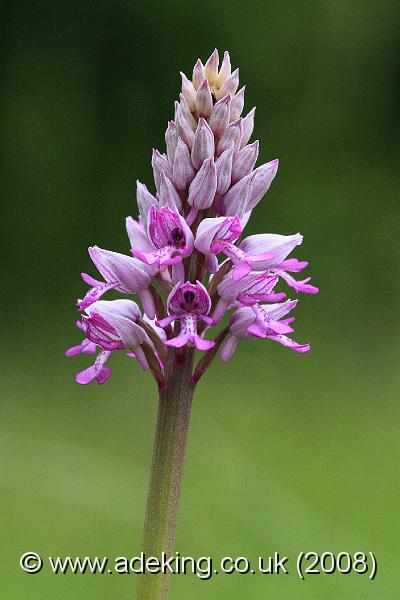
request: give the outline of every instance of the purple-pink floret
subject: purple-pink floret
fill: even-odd
[[[188,344],[192,344],[199,350],[205,351],[214,347],[215,342],[204,339],[198,333],[198,322],[202,321],[209,326],[216,324],[212,318],[207,316],[211,307],[211,302],[210,297],[205,287],[198,281],[194,284],[187,282],[182,284],[178,283],[174,288],[168,298],[167,304],[170,315],[157,323],[160,327],[165,327],[174,322],[179,321],[179,332],[177,336],[164,342],[168,346],[179,348]]]
[[[257,167],[259,141],[250,142],[254,126],[255,107],[244,116],[244,87],[239,88],[239,69],[232,71],[229,53],[225,52],[220,65],[218,53],[216,49],[204,64],[197,59],[191,78],[182,73],[182,89],[175,106],[174,119],[169,121],[165,134],[165,152],[154,149],[151,161],[154,178],[153,189],[137,181],[138,221],[129,216],[125,222],[129,240],[126,255],[94,246],[89,248],[89,254],[102,279],[83,273],[82,278],[90,288],[76,304],[83,315],[76,325],[85,335],[83,341],[65,352],[67,356],[98,353],[94,363],[76,376],[78,383],[105,382],[112,374],[106,362],[114,352],[122,350],[128,357],[136,357],[142,369],[151,371],[158,384],[162,384],[167,353],[178,353],[183,346],[193,347],[211,357],[200,370],[202,374],[218,350],[224,363],[233,356],[239,341],[246,339],[271,339],[301,354],[310,351],[310,344],[300,344],[292,339],[294,317],[285,316],[297,306],[298,300],[287,299],[281,282],[298,293],[315,294],[319,290],[310,283],[310,276],[300,280],[293,276],[307,267],[309,263],[290,256],[293,250],[303,242],[302,235],[257,234],[245,237],[243,233],[253,211],[269,189],[277,173],[279,162],[275,159]],[[125,298],[109,301],[100,299],[109,291],[123,294]],[[212,338],[215,326],[227,316],[226,327]],[[139,305],[128,297],[135,297]]]
[[[147,231],[148,239],[154,247],[154,250],[148,252],[138,249],[132,248],[131,252],[134,256],[148,265],[152,265],[156,264],[159,269],[181,263],[184,257],[192,254],[194,241],[193,234],[185,220],[178,212],[175,206],[173,209],[163,205],[160,209],[155,206],[151,206],[149,210],[148,219],[148,229]]]

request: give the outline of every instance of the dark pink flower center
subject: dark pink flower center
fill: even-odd
[[[184,244],[184,237],[185,239],[184,233],[182,229],[175,227],[177,228],[172,229],[170,233],[171,238],[175,246],[179,246]]]
[[[188,312],[190,312],[197,309],[198,308],[198,304],[199,303],[195,302],[196,297],[196,293],[195,292],[190,290],[187,290],[182,293],[184,301],[185,302],[181,302],[180,307],[184,310]]]

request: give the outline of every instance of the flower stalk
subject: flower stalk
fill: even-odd
[[[187,438],[194,387],[192,380],[194,360],[194,348],[177,349],[169,348],[166,367],[166,384],[164,389],[160,391],[158,411],[146,511],[142,548],[145,557],[154,557],[161,559],[162,553],[169,557],[173,555],[176,535],[176,527]],[[167,600],[171,573],[159,574],[145,573],[138,576],[137,587],[137,600]]]

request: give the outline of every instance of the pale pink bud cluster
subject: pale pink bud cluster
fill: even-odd
[[[194,371],[194,381],[198,381],[221,346],[221,360],[226,361],[232,356],[239,340],[247,338],[269,338],[302,354],[310,349],[309,344],[299,344],[288,337],[294,318],[281,319],[297,305],[297,300],[286,300],[285,291],[275,289],[283,281],[297,292],[315,293],[319,290],[309,283],[309,278],[299,281],[292,276],[309,264],[287,256],[304,240],[301,235],[258,234],[240,240],[252,212],[268,190],[277,173],[278,159],[256,167],[259,151],[259,141],[251,141],[254,125],[255,107],[244,115],[245,87],[239,88],[239,69],[232,70],[229,53],[225,52],[221,63],[216,49],[204,64],[198,59],[189,78],[181,72],[182,88],[175,106],[174,119],[169,121],[165,134],[165,151],[153,150],[151,162],[154,176],[153,189],[137,181],[138,221],[129,216],[126,223],[131,256],[93,247],[88,252],[104,281],[99,281],[86,274],[81,275],[90,288],[78,305],[79,310],[85,311],[78,326],[85,334],[84,342],[67,351],[67,355],[100,351],[95,364],[76,376],[79,383],[88,383],[93,380],[103,383],[112,372],[104,365],[113,351],[126,350],[129,357],[136,357],[143,369],[150,369],[160,386],[164,385],[164,369],[168,354],[187,345],[205,353]],[[109,290],[135,296],[141,303],[141,308],[131,300],[99,300]],[[205,334],[213,336],[214,327],[230,312],[227,326],[213,339],[206,339]]]

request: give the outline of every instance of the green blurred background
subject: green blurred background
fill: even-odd
[[[18,557],[28,549],[47,555],[133,555],[139,552],[156,412],[156,391],[151,378],[121,356],[112,358],[113,377],[106,385],[81,387],[74,382],[74,374],[89,364],[90,357],[63,358],[64,349],[80,340],[73,303],[85,287],[79,276],[81,269],[96,274],[86,253],[89,244],[127,252],[124,217],[135,213],[135,180],[151,183],[151,147],[163,148],[163,134],[180,86],[179,69],[189,74],[198,55],[205,60],[214,47],[229,50],[247,88],[246,111],[257,104],[255,137],[261,141],[260,162],[280,157],[280,174],[252,217],[249,232],[303,233],[306,240],[296,256],[310,260],[313,282],[322,289],[319,297],[304,296],[298,308],[296,339],[313,343],[311,354],[302,357],[269,341],[244,342],[233,360],[224,367],[217,361],[198,389],[192,417],[176,549],[185,555],[256,556],[278,551],[291,557],[291,576],[218,575],[206,582],[189,575],[173,577],[170,599],[394,599],[398,593],[399,486],[398,271],[399,110],[400,17],[397,2],[309,0],[198,3],[191,1],[11,1],[1,3],[0,124],[3,267],[2,304],[1,499],[2,595],[10,600],[133,598],[134,576],[51,575],[48,569],[33,577],[20,571]],[[302,583],[293,572],[297,552],[306,551],[374,551],[379,562],[376,581],[357,575],[311,576]]]

